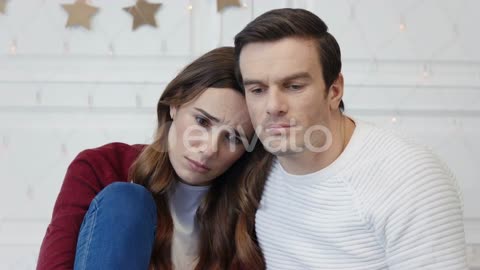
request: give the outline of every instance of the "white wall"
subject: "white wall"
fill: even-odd
[[[155,104],[165,85],[181,67],[196,56],[219,45],[231,45],[233,36],[254,17],[272,8],[287,7],[302,7],[313,11],[326,21],[342,47],[346,85],[345,103],[349,114],[395,130],[433,148],[449,165],[460,181],[465,200],[465,220],[469,254],[472,266],[480,266],[480,165],[480,76],[480,38],[478,34],[480,1],[474,0],[366,0],[362,1],[338,0],[315,1],[243,0],[246,7],[226,9],[222,14],[216,12],[216,0],[165,0],[156,17],[160,28],[144,27],[135,32],[131,31],[131,16],[121,9],[133,4],[134,0],[93,0],[89,2],[101,9],[92,21],[92,31],[64,28],[68,16],[59,6],[72,0],[9,0],[6,15],[0,15],[0,174],[0,269],[33,269],[42,239],[67,166],[79,151],[109,142],[149,143],[155,124]],[[186,9],[192,3],[193,10]]]

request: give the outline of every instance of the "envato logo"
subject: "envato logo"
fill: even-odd
[[[329,128],[323,125],[315,125],[311,126],[306,129],[300,125],[291,125],[287,128],[280,128],[275,130],[275,134],[271,134],[262,127],[256,128],[256,133],[259,137],[263,138],[262,143],[267,151],[274,153],[286,153],[284,152],[297,153],[302,152],[307,150],[311,152],[319,153],[327,151],[331,146],[333,142],[333,135]]]
[[[207,128],[196,125],[189,126],[183,132],[183,134],[179,134],[169,142],[170,147],[174,147],[176,143],[182,143],[185,148],[191,152],[218,152],[220,147],[227,147],[228,151],[235,152],[241,148],[249,152],[253,151],[260,137],[262,143],[267,151],[274,153],[281,153],[286,152],[295,153],[307,151],[319,153],[327,151],[331,146],[333,142],[333,135],[329,128],[323,125],[315,125],[311,126],[306,129],[300,125],[292,124],[285,128],[278,128],[273,132],[263,125],[258,125],[255,129],[255,135],[250,141],[245,137],[246,131],[240,126],[236,127],[239,135],[236,135],[233,128],[225,125],[221,126],[215,126]]]

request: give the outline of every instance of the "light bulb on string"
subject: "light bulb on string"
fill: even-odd
[[[350,10],[349,17],[350,20],[354,20],[356,17],[356,10],[354,6],[351,6]]]
[[[378,61],[376,57],[374,58],[373,58],[371,66],[371,71],[376,72],[378,72]]]
[[[114,56],[115,50],[114,52],[114,47],[112,43],[110,43],[108,47],[108,52],[109,56]]]
[[[30,185],[28,185],[26,192],[26,196],[29,200],[33,200],[34,198],[34,188]]]
[[[16,55],[17,53],[17,44],[16,40],[12,40],[10,47],[10,54],[12,55]]]
[[[162,38],[161,45],[161,50],[162,54],[165,54],[167,52],[168,48],[167,40],[163,39]]]
[[[63,156],[67,156],[68,152],[68,151],[67,147],[65,143],[62,143],[60,147],[60,151]]]
[[[38,89],[35,94],[35,98],[36,102],[37,105],[41,105],[42,101],[42,89]]]
[[[403,32],[405,31],[407,26],[406,27],[405,19],[402,17],[400,18],[399,29],[402,33]]]
[[[142,106],[142,99],[141,97],[137,92],[136,96],[136,100],[135,98],[136,103],[136,107],[139,108],[143,107]]]
[[[90,94],[89,93],[87,100],[87,102],[89,110],[91,110],[93,108],[94,102],[94,97]]]
[[[64,53],[66,54],[70,53],[70,46],[68,42],[69,41],[64,41],[63,46]]]
[[[5,135],[3,136],[2,137],[2,145],[4,148],[8,148],[9,144],[9,138]]]
[[[459,36],[460,34],[460,32],[457,24],[453,24],[452,27],[452,32],[453,32],[455,36]]]
[[[8,149],[8,137],[5,135],[3,135],[2,138],[2,143],[0,145],[0,153],[4,152],[5,150],[5,153]]]
[[[427,64],[424,64],[423,68],[422,75],[424,79],[428,78],[430,75],[429,68]]]

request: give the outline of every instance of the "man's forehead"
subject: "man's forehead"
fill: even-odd
[[[285,42],[285,44],[269,43],[256,43],[248,44],[242,51],[240,58],[240,70],[244,79],[256,79],[253,77],[261,77],[265,74],[275,74],[281,77],[290,75],[294,73],[304,72],[310,68],[316,67],[318,63],[317,53],[314,47],[309,46],[311,49],[302,46],[303,43],[295,41],[293,42]],[[311,42],[305,42],[304,40],[305,45],[314,44]]]
[[[261,42],[254,42],[246,44],[242,49],[240,53],[240,62],[247,57],[253,54],[257,57],[267,57],[273,54],[278,54],[277,57],[285,57],[285,54],[297,54],[297,56],[306,56],[313,57],[312,53],[316,55],[316,42],[311,39],[290,37],[275,41]]]

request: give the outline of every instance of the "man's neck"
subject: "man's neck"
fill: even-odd
[[[349,118],[342,114],[335,123],[331,129],[332,135],[332,145],[326,151],[320,152],[314,152],[306,150],[297,154],[278,156],[278,159],[283,168],[290,174],[301,175],[307,174],[322,170],[331,164],[341,155],[352,136],[356,124]]]

